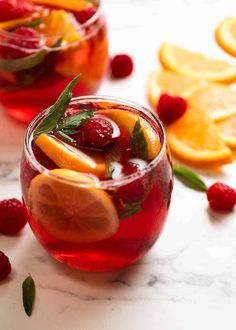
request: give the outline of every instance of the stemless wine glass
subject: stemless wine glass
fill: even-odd
[[[28,212],[28,220],[34,234],[43,247],[56,259],[72,267],[88,271],[109,271],[123,267],[136,261],[146,254],[159,237],[165,222],[171,198],[173,183],[173,176],[171,162],[167,148],[164,128],[156,116],[145,108],[134,103],[119,98],[87,96],[72,99],[69,108],[70,112],[89,107],[99,111],[103,110],[128,112],[145,120],[155,132],[160,140],[160,150],[156,157],[148,163],[139,171],[119,178],[107,179],[80,180],[79,174],[62,175],[64,170],[60,169],[42,152],[35,148],[33,140],[33,133],[46,114],[47,110],[38,115],[28,127],[25,138],[21,167],[21,180],[23,200]],[[127,209],[122,209],[126,203]],[[81,211],[84,215],[81,221]],[[105,215],[107,220],[103,222]]]
[[[106,24],[99,0],[98,3],[94,15],[84,22],[84,16],[81,23],[75,20],[75,11],[62,10],[62,8],[48,6],[42,10],[42,6],[36,7],[38,12],[29,17],[30,22],[26,20],[24,26],[30,26],[41,19],[46,23],[50,18],[51,20],[48,24],[50,31],[53,29],[59,30],[64,18],[66,24],[74,24],[76,30],[69,25],[72,30],[67,29],[65,33],[52,35],[45,35],[44,22],[33,28],[39,33],[37,37],[28,35],[28,32],[23,32],[23,35],[15,33],[17,26],[12,29],[1,29],[1,22],[0,25],[0,102],[7,113],[18,120],[25,122],[30,122],[38,113],[52,104],[56,99],[60,91],[63,90],[71,79],[81,73],[81,78],[74,91],[74,96],[94,94],[100,85],[108,64],[108,45]],[[60,25],[55,28],[56,24]]]

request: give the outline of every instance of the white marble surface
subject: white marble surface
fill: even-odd
[[[219,330],[223,329],[232,330],[236,329],[236,212],[222,215],[208,210],[205,195],[186,188],[180,182],[175,182],[172,204],[166,227],[160,239],[147,256],[137,264],[119,271],[106,274],[90,274],[72,270],[52,260],[37,243],[27,226],[18,237],[10,238],[0,236],[0,250],[5,251],[12,261],[13,271],[9,279],[0,285],[0,330],[125,330],[157,330]],[[227,57],[216,45],[213,38],[213,31],[218,21],[227,15],[236,13],[236,1],[216,0],[181,0],[177,1],[153,0],[103,0],[110,31],[111,53],[124,52],[131,53],[135,60],[136,68],[132,77],[119,82],[113,82],[107,79],[99,93],[121,96],[146,105],[145,84],[148,73],[156,63],[156,52],[161,41],[168,40],[199,50],[204,50],[216,56]],[[1,111],[0,130],[0,198],[20,197],[19,176],[19,162],[24,130],[23,126],[8,118]],[[24,313],[21,300],[21,283],[29,272],[36,281],[37,294],[33,315],[29,319]],[[236,162],[217,174],[202,174],[209,185],[218,179],[236,186]]]

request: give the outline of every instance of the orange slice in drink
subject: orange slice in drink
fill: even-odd
[[[95,175],[100,178],[104,178],[106,168],[105,161],[103,157],[99,155],[90,155],[87,151],[86,153],[63,142],[58,139],[53,137],[46,134],[41,134],[35,141],[36,145],[57,165],[61,168],[64,168],[80,172],[90,173]]]
[[[93,6],[91,2],[90,1],[82,0],[30,0],[33,2],[37,4],[48,5],[56,7],[58,7],[73,11],[79,11],[83,9],[88,8]]]
[[[229,87],[222,84],[216,84],[210,83],[195,90],[188,98],[189,103],[193,106],[201,109],[206,111],[212,119],[216,121],[224,119],[236,113],[236,92],[229,88]]]
[[[155,108],[158,102],[161,93],[166,93],[173,96],[180,96],[185,98],[194,90],[204,83],[199,79],[186,76],[175,73],[175,72],[163,69],[160,70],[154,69],[149,76],[147,87],[148,98],[151,105]]]
[[[222,49],[228,53],[233,56],[236,56],[236,17],[228,17],[222,21],[218,26],[215,32],[215,38],[217,42]]]
[[[236,81],[236,65],[228,63],[228,62],[221,60],[205,56],[205,55],[188,50],[174,45],[169,43],[163,43],[160,48],[159,53],[159,57],[160,61],[165,68],[173,71],[177,73],[192,77],[218,82],[229,83]]]
[[[16,27],[24,25],[30,22],[34,19],[32,16],[28,16],[30,17],[25,17],[12,20],[1,22],[0,23],[0,29],[6,30],[10,30],[16,28]]]
[[[29,206],[31,214],[40,225],[50,234],[57,239],[68,242],[75,243],[86,243],[100,241],[110,237],[118,231],[119,225],[119,219],[115,208],[108,194],[104,191],[100,189],[92,187],[93,183],[93,179],[83,174],[65,169],[57,169],[50,171],[49,174],[38,174],[31,182],[29,190]]]
[[[210,166],[215,167],[232,162],[232,153],[220,136],[217,127],[207,114],[205,111],[189,106],[187,110],[183,116],[175,122],[170,125],[166,128],[167,132],[167,138],[168,144],[173,154],[182,161],[195,166],[204,167]]]
[[[39,29],[40,32],[47,36],[47,45],[49,46],[53,46],[56,42],[55,43],[55,38],[59,39],[61,37],[64,39],[62,40],[68,43],[68,44],[77,42],[81,40],[80,34],[71,14],[63,10],[52,10],[47,16],[43,18],[43,25],[44,27]]]
[[[158,154],[161,148],[161,143],[158,135],[146,120],[136,114],[131,112],[118,109],[104,109],[106,110],[101,110],[97,111],[97,115],[98,114],[104,115],[110,118],[115,122],[116,122],[118,126],[124,127],[131,135],[132,133],[135,125],[138,119],[140,120],[140,124],[142,128],[143,133],[148,146],[148,159],[151,160],[155,158]]]
[[[227,145],[232,148],[236,148],[236,115],[229,117],[226,119],[217,123],[217,126],[220,132],[220,135]]]

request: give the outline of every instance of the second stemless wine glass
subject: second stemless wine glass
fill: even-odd
[[[74,98],[68,108],[69,114],[91,108],[99,115],[108,113],[113,118],[120,116],[129,119],[138,118],[146,123],[146,127],[154,131],[160,142],[160,149],[155,158],[148,163],[138,172],[124,176],[120,178],[100,179],[93,176],[93,180],[84,179],[85,177],[78,173],[64,168],[58,168],[42,151],[34,143],[33,135],[36,128],[46,115],[47,111],[39,115],[30,125],[26,133],[21,169],[21,181],[23,198],[28,214],[28,221],[36,237],[45,249],[56,259],[67,264],[72,267],[89,271],[107,271],[117,269],[133,263],[145,255],[159,237],[165,222],[170,202],[173,183],[172,168],[166,144],[164,128],[155,115],[146,109],[134,103],[121,99],[105,97],[87,97]],[[105,156],[105,151],[100,151],[100,156]],[[75,149],[75,157],[80,156]],[[120,128],[124,125],[121,119]],[[119,152],[123,153],[122,146]],[[119,145],[123,145],[122,139]]]
[[[58,95],[65,87],[71,79],[81,73],[81,78],[74,91],[74,96],[94,94],[99,87],[107,67],[108,61],[108,45],[106,25],[100,2],[95,9],[94,13],[87,21],[82,14],[80,24],[76,18],[75,11],[58,7],[52,7],[43,5],[38,1],[37,11],[29,17],[29,22],[23,18],[23,28],[36,24],[42,20],[41,24],[33,28],[39,33],[37,37],[30,35],[30,32],[16,33],[17,26],[12,29],[2,29],[1,26],[14,26],[14,20],[6,23],[0,24],[0,103],[8,114],[20,121],[25,122],[29,122],[40,112],[47,107],[54,103]],[[44,25],[47,25],[47,28],[50,32],[59,30],[63,23],[67,24],[65,28],[65,33],[59,34],[58,33],[46,35]],[[36,43],[38,49],[30,49],[35,48]],[[47,1],[42,1],[42,3],[47,3]]]

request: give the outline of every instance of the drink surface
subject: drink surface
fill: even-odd
[[[40,119],[28,130],[28,144],[23,155],[21,169],[21,179],[24,202],[28,210],[30,225],[36,237],[53,257],[75,268],[91,271],[105,271],[120,268],[138,260],[148,251],[158,238],[164,225],[169,206],[172,188],[172,171],[169,156],[165,149],[163,130],[152,115],[146,111],[124,102],[95,98],[80,98],[71,102],[59,123],[53,130],[47,133],[40,133]]]
[[[60,91],[64,89],[71,79],[81,73],[81,78],[74,91],[75,96],[92,94],[96,92],[102,80],[107,66],[108,56],[108,47],[106,27],[101,11],[99,1],[80,0],[74,1],[36,0],[22,1],[2,0],[0,4],[0,101],[4,108],[10,115],[23,122],[29,122],[41,111],[54,103]]]

